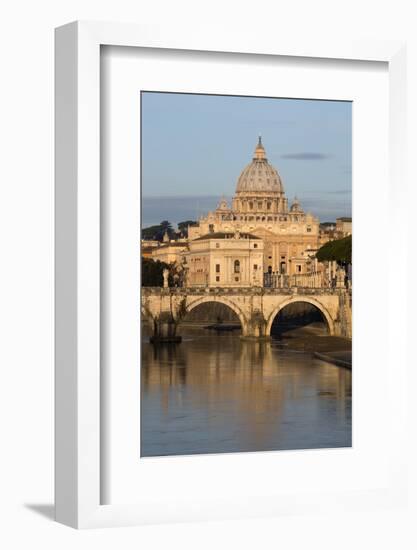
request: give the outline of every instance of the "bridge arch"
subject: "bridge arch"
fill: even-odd
[[[286,300],[277,306],[271,313],[268,318],[267,322],[266,331],[266,335],[270,336],[273,322],[277,315],[287,306],[294,303],[308,303],[316,307],[321,313],[326,320],[330,336],[335,334],[335,328],[333,319],[326,307],[322,303],[315,299],[305,296],[299,297],[292,297]]]
[[[232,310],[236,314],[239,319],[242,329],[242,333],[245,333],[247,325],[247,319],[242,311],[237,305],[227,298],[215,296],[204,296],[186,304],[186,314],[192,311],[196,307],[202,304],[207,303],[220,303],[226,306]]]

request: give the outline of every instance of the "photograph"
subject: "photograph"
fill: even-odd
[[[141,267],[140,458],[203,454],[345,448],[352,446],[352,101],[166,92],[149,90],[140,92],[140,182],[141,212],[140,243]]]

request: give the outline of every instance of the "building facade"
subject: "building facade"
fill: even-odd
[[[216,209],[200,219],[197,226],[189,227],[190,248],[193,241],[214,233],[233,233],[237,231],[257,237],[263,241],[263,268],[265,272],[287,274],[307,273],[311,264],[310,258],[319,247],[319,220],[311,214],[304,211],[296,197],[289,207],[282,180],[277,170],[268,162],[263,144],[260,137],[252,160],[243,170],[238,179],[234,196],[231,206],[223,198]]]
[[[187,241],[170,241],[168,242],[164,242],[157,247],[152,248],[151,253],[151,257],[154,261],[158,261],[164,262],[168,264],[175,264],[179,265],[182,261],[182,253],[187,250],[188,246]]]
[[[341,237],[345,237],[351,235],[352,233],[352,218],[348,217],[341,217],[336,219],[336,230]]]
[[[147,258],[152,258],[152,251],[159,246],[160,246],[160,242],[155,240],[148,240],[142,239],[141,244],[141,253],[142,257]]]
[[[186,270],[186,286],[193,287],[204,286],[213,287],[217,286],[226,287],[247,287],[263,285],[263,242],[260,238],[247,233],[233,232],[212,232],[196,238],[189,242],[189,249],[183,253],[184,260],[183,264]]]

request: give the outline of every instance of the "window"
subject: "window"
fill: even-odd
[[[220,247],[220,243],[216,243],[215,245],[217,249],[218,248]]]
[[[235,260],[234,263],[234,273],[240,273],[240,262],[239,260]]]
[[[258,268],[257,264],[254,264],[253,267],[254,270],[257,270]]]
[[[239,281],[239,277],[235,277],[235,281],[238,282]]]
[[[253,202],[249,202],[249,209],[252,210],[253,208]]]
[[[307,228],[307,232],[311,232],[311,228],[309,225]]]
[[[271,202],[268,202],[267,205],[267,209],[270,210],[271,208]],[[269,180],[268,181],[269,183]]]
[[[216,276],[216,282],[219,282],[220,281],[220,277],[218,276]]]
[[[220,264],[216,264],[216,273],[220,273]]]
[[[301,265],[297,265],[296,268],[297,268],[297,272],[301,272]]]
[[[256,248],[258,248],[258,244],[256,243],[254,243],[253,247]]]
[[[258,209],[262,209],[263,203],[262,202],[258,202]]]

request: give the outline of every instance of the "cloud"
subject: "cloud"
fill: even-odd
[[[326,155],[321,153],[309,152],[301,152],[297,153],[290,153],[281,155],[281,158],[287,159],[300,160],[322,160],[330,158],[330,155]]]

